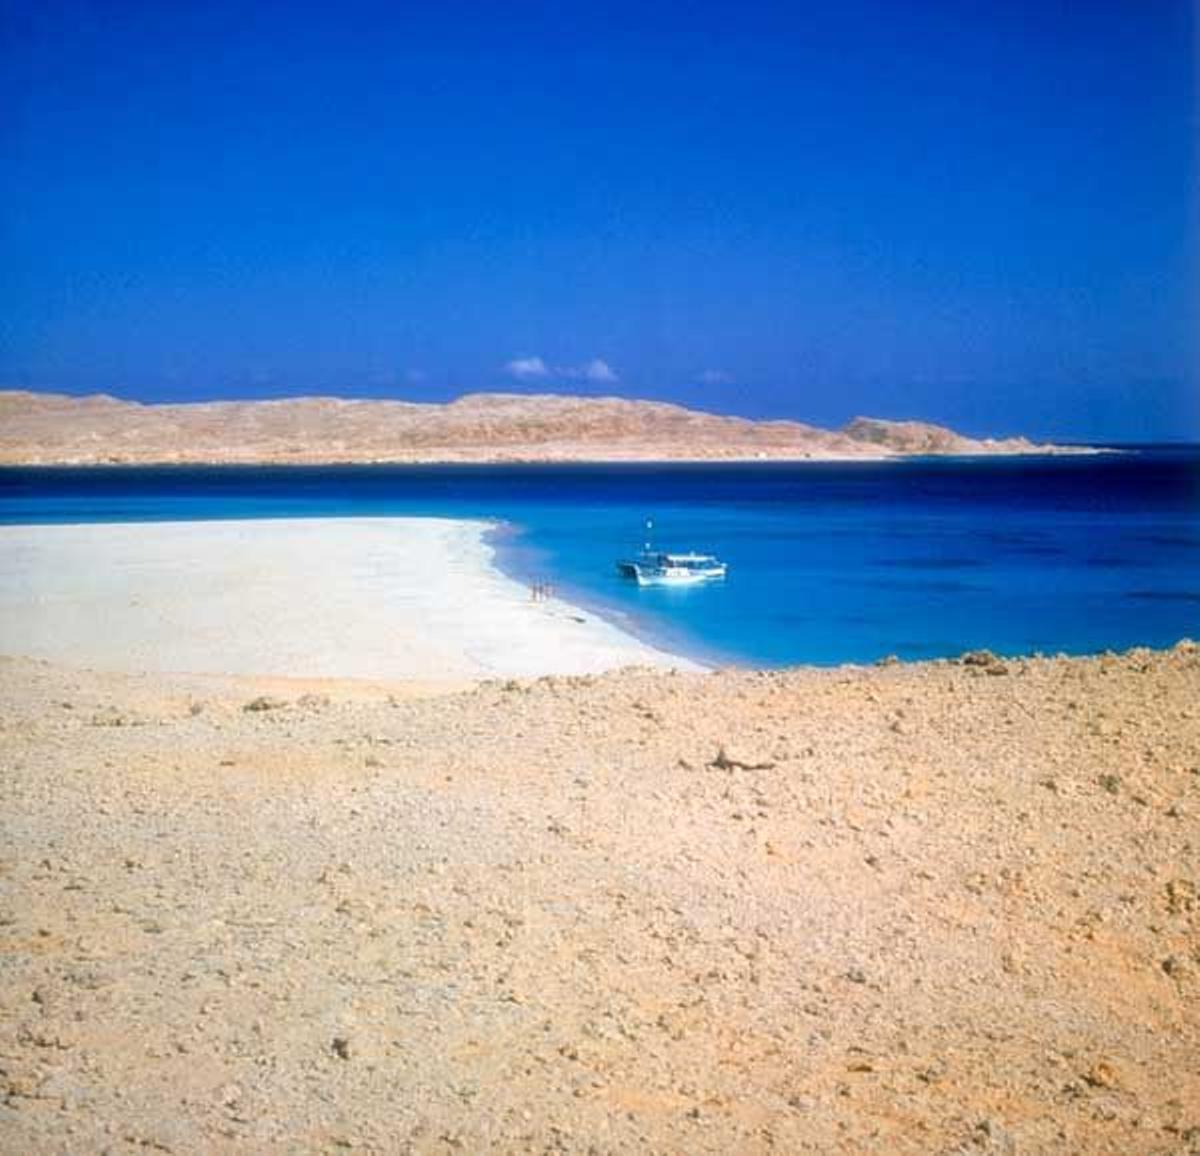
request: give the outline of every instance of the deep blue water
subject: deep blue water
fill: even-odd
[[[652,639],[701,657],[766,665],[868,661],[889,653],[908,658],[948,655],[979,646],[1003,652],[1091,652],[1140,644],[1160,646],[1200,633],[1200,447],[1157,447],[1126,454],[1066,458],[919,460],[885,463],[468,467],[193,467],[0,470],[0,522],[64,522],[405,514],[484,517],[503,520],[513,528],[498,536],[502,565],[522,578],[539,578]],[[727,581],[690,589],[640,588],[614,574],[614,559],[640,546],[645,518],[654,518],[656,547],[711,550],[731,564]]]

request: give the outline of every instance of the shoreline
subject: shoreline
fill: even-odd
[[[791,671],[842,671],[848,674],[883,666],[955,665],[970,649],[904,659],[892,653],[830,662],[799,661],[765,666],[713,648],[707,649],[592,595],[588,590],[510,561],[504,539],[517,540],[526,530],[520,523],[502,518],[425,515],[328,515],[299,517],[258,513],[251,517],[67,522],[0,522],[0,658],[46,661],[75,669],[127,674],[150,672],[184,676],[369,684],[466,686],[490,678],[595,674],[637,666],[685,672],[748,671],[777,675]],[[216,528],[237,532],[243,543],[259,529],[280,531],[335,528],[340,533],[371,526],[465,532],[474,539],[449,556],[457,564],[468,560],[480,582],[471,590],[506,620],[499,639],[479,650],[460,632],[444,644],[391,661],[376,656],[366,669],[331,668],[326,657],[309,668],[240,661],[228,669],[213,665],[181,665],[155,658],[140,664],[97,650],[91,638],[77,654],[62,640],[21,649],[11,639],[30,636],[31,623],[42,617],[39,640],[62,633],[45,620],[47,597],[63,601],[62,589],[48,596],[38,585],[47,568],[24,572],[8,563],[21,537],[120,534],[123,538],[191,530],[199,537]],[[1172,641],[1157,641],[1083,650],[995,648],[998,661],[1082,660],[1108,658],[1135,649],[1155,653],[1171,649]],[[541,637],[520,656],[506,659],[512,641],[532,622]],[[536,603],[530,601],[530,583],[547,579],[556,594]],[[187,601],[181,578],[176,590],[158,591],[156,597],[178,605]],[[411,616],[391,624],[410,636],[418,626]],[[136,627],[110,633],[130,638],[135,649],[142,644]],[[72,566],[49,566],[50,571],[86,572],[80,558]],[[111,605],[92,606],[96,617],[105,617]],[[170,558],[152,550],[154,564],[170,563]],[[85,587],[76,591],[87,602],[95,600]],[[25,586],[25,597],[14,596],[14,586]],[[419,577],[433,584],[428,566]],[[131,593],[118,583],[113,594]],[[442,612],[453,612],[453,605],[442,603]],[[295,632],[304,638],[303,620]],[[438,548],[451,548],[448,538]]]
[[[771,465],[878,464],[935,461],[982,461],[1132,454],[1142,452],[1138,447],[1066,445],[1017,451],[938,453],[892,452],[876,454],[812,454],[790,455],[760,454],[704,456],[542,456],[476,457],[432,456],[428,457],[186,458],[181,457],[106,459],[0,459],[0,470],[43,469],[116,469],[223,468],[422,467],[434,466],[491,468],[509,466],[670,466]],[[1193,443],[1179,443],[1186,448]]]
[[[528,532],[528,526],[508,519],[497,519],[483,537],[493,550],[492,563],[498,571],[523,586],[549,576],[554,590],[561,591],[565,602],[608,623],[615,629],[656,650],[677,656],[704,670],[752,668],[754,664],[735,654],[704,646],[696,640],[685,637],[682,629],[662,626],[642,614],[626,609],[614,599],[608,598],[575,582],[558,580],[551,570],[543,575],[520,561],[529,549],[520,541]]]
[[[559,674],[588,674],[628,666],[701,670],[702,665],[648,644],[589,609],[557,597],[532,602],[529,591],[497,566],[488,535],[495,523],[468,519],[386,518],[269,518],[190,521],[23,524],[0,525],[0,631],[6,653],[108,671],[413,682]]]

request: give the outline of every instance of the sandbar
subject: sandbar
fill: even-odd
[[[0,526],[0,648],[4,653],[118,672],[154,672],[377,680],[468,680],[492,677],[595,673],[632,665],[696,670],[693,663],[650,646],[594,614],[555,597],[534,601],[529,589],[495,569],[486,521],[430,518],[341,518]]]

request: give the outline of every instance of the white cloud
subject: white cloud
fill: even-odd
[[[505,365],[505,371],[511,376],[519,380],[524,380],[549,377],[551,371],[541,357],[514,358]]]
[[[733,380],[730,374],[720,370],[712,369],[708,369],[700,374],[699,379],[700,383],[707,385],[715,385],[730,384]]]
[[[608,363],[597,357],[580,366],[550,366],[539,356],[514,358],[505,364],[505,372],[515,379],[523,381],[553,377],[566,380],[585,380],[598,383],[616,383],[619,379],[618,374]]]
[[[611,383],[618,381],[618,375],[603,359],[595,358],[586,364],[581,371],[583,377],[590,381]]]

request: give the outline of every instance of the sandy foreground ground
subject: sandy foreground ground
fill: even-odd
[[[556,598],[534,602],[527,588],[494,570],[485,522],[422,518],[346,518],[118,524],[0,526],[0,651],[101,669],[373,679],[460,680],[492,676],[596,672],[632,664],[695,669],[694,664],[650,647],[594,615]]]
[[[487,681],[458,693],[413,698],[402,685],[93,673],[21,658],[0,661],[0,1146],[13,1152],[594,1152],[1200,1152],[1200,651],[1179,647],[1089,660],[1004,660],[761,674],[628,671],[582,677]]]

